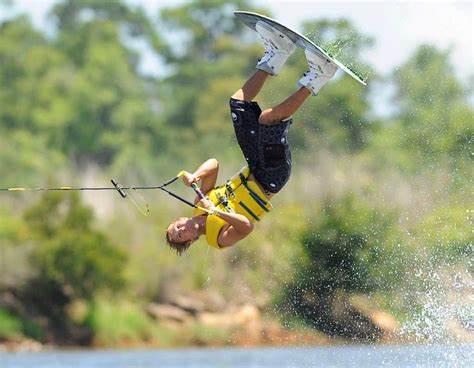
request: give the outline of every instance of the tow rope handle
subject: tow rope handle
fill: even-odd
[[[199,187],[198,187],[196,183],[192,183],[191,186],[192,188],[201,200],[205,198],[204,194],[202,192]],[[180,171],[177,176],[177,178],[179,178],[183,176],[189,172],[186,171]]]
[[[212,207],[210,209],[206,209],[201,207],[197,207],[202,210],[203,210],[209,214],[210,215],[216,215],[221,211],[217,209],[213,204]],[[192,183],[191,185],[193,189],[201,200],[205,198],[205,196],[200,189],[196,184],[197,183]]]
[[[198,186],[197,187],[196,183],[192,183],[191,186],[192,188],[201,200],[205,198],[204,194],[202,192]]]
[[[199,206],[193,205],[193,207],[197,208],[209,214],[213,214],[216,215],[219,211],[213,204],[212,208],[208,209]],[[199,198],[201,200],[205,198],[205,196],[196,183],[192,183],[191,186]],[[186,171],[180,171],[177,176],[177,178],[181,177],[187,173]]]

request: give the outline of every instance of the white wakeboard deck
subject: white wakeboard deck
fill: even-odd
[[[341,62],[328,54],[320,47],[304,36],[273,19],[256,13],[243,11],[234,11],[234,15],[246,25],[250,28],[255,31],[255,26],[258,21],[262,20],[269,24],[283,33],[293,41],[297,47],[304,49],[309,49],[319,55],[334,63],[342,70],[363,85],[366,86],[366,82],[359,76]]]

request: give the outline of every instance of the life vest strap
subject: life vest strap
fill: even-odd
[[[248,213],[257,221],[260,221],[260,218],[248,207],[241,201],[240,200],[239,205]]]
[[[235,198],[235,193],[229,181],[227,181],[226,185],[225,183],[226,191],[232,198]]]
[[[236,213],[236,210],[230,204],[230,197],[236,198],[236,204],[240,205],[242,209],[256,221],[260,221],[260,217],[256,214],[261,212],[257,209],[260,208],[266,213],[270,212],[269,206],[269,202],[267,201],[250,186],[248,182],[248,178],[241,172],[237,175],[241,182],[233,183],[238,188],[241,184],[247,193],[247,198],[244,203],[243,198],[237,198],[235,191],[231,184],[231,181],[227,181],[225,185],[225,191],[216,191],[215,195],[217,200],[216,206],[221,206],[229,213]]]
[[[235,212],[229,205],[228,201],[228,197],[227,196],[225,197],[223,196],[219,193],[217,193],[217,196],[220,202],[226,209],[229,213],[235,213]]]
[[[248,191],[251,196],[259,206],[267,212],[269,212],[269,211],[266,207],[268,203],[256,193],[248,186],[247,179],[242,173],[239,173],[242,183]]]
[[[253,191],[245,184],[246,187],[249,192],[250,195],[254,200],[262,209],[268,213],[269,211],[264,203],[262,203],[262,199]]]

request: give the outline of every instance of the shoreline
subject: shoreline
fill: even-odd
[[[119,344],[115,346],[80,346],[76,345],[66,346],[37,343],[42,347],[38,349],[29,350],[20,348],[25,341],[13,348],[10,342],[0,342],[0,354],[29,354],[53,352],[124,352],[128,351],[133,352],[164,351],[215,350],[254,350],[277,349],[289,349],[293,348],[304,349],[331,347],[391,347],[395,348],[412,347],[450,347],[473,346],[470,342],[454,342],[450,341],[442,342],[431,342],[411,341],[407,340],[405,341],[381,342],[341,341],[323,344],[302,344],[280,345],[240,345],[236,344],[228,345],[200,345],[178,346],[173,347],[156,344],[137,344],[133,345],[127,344]]]

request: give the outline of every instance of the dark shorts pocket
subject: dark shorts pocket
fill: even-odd
[[[280,191],[289,179],[291,172],[291,152],[287,137],[289,128],[292,123],[292,119],[288,119],[277,124],[267,125],[261,124],[259,134],[259,151],[260,164],[258,168],[254,173],[257,180],[264,189],[270,193],[276,193]]]
[[[265,167],[274,168],[279,166],[285,162],[286,158],[285,146],[282,144],[268,144],[263,147],[264,153]]]

